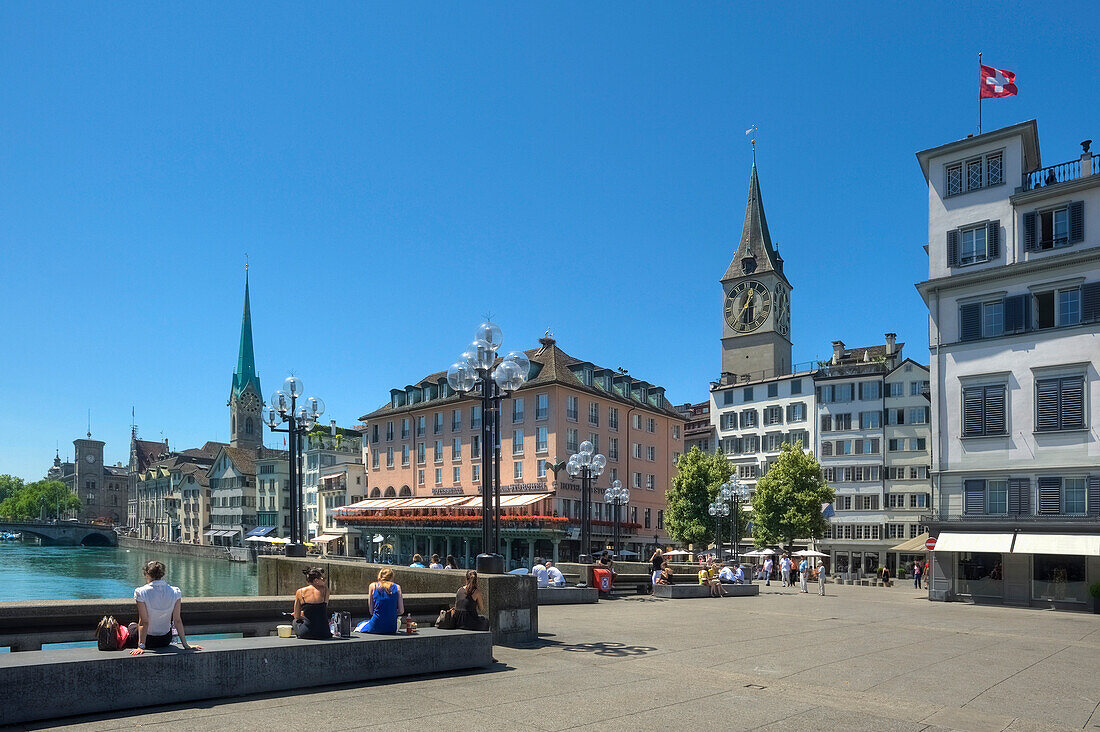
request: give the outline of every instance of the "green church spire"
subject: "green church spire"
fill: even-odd
[[[250,383],[253,387],[258,397],[263,398],[259,380],[256,373],[251,320],[248,274],[246,265],[246,278],[244,304],[237,366],[232,380],[231,400],[237,398]]]

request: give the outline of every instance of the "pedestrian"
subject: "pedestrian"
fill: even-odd
[[[825,596],[825,569],[823,563],[819,562],[817,566],[818,574],[819,595]]]
[[[764,562],[764,567],[763,571],[766,586],[770,586],[770,579],[773,568],[773,561],[769,555]]]
[[[792,585],[790,574],[791,572],[791,560],[785,552],[781,557],[780,562],[782,585],[784,588]]]
[[[662,570],[662,566],[664,562],[662,551],[660,548],[656,548],[650,560],[651,568],[651,585],[657,585]]]
[[[922,589],[921,583],[922,577],[922,567],[920,561],[914,561],[914,585],[915,589]]]
[[[135,589],[134,594],[139,619],[137,623],[128,625],[128,637],[125,646],[130,648],[130,655],[140,655],[147,649],[162,648],[170,645],[173,639],[173,630],[178,637],[183,650],[202,650],[201,646],[188,643],[181,615],[181,590],[177,587],[168,585],[164,578],[166,571],[165,565],[161,561],[151,560],[142,567],[147,584]]]
[[[803,556],[798,566],[800,582],[800,593],[808,593],[807,584],[809,569],[809,561]]]

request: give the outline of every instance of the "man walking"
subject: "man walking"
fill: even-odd
[[[823,563],[819,562],[817,566],[818,573],[819,595],[825,596],[825,569]]]
[[[809,564],[807,559],[803,557],[798,566],[800,581],[800,593],[808,593],[807,584],[809,569]]]
[[[764,571],[765,585],[770,587],[770,579],[773,568],[774,565],[770,555],[765,559],[764,566]]]
[[[922,567],[919,561],[914,561],[914,583],[915,589],[922,589],[921,583],[922,579]]]
[[[785,552],[781,557],[780,561],[782,585],[784,588],[792,585],[790,574],[791,572],[791,560]]]

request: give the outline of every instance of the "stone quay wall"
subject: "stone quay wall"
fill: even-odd
[[[202,558],[228,559],[229,555],[224,547],[154,541],[136,537],[126,536],[119,536],[118,545],[123,547],[183,556],[188,556]]]

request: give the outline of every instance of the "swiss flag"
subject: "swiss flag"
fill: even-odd
[[[1016,95],[1018,91],[1015,81],[1015,76],[1013,72],[984,65],[980,65],[980,98],[993,98]]]

